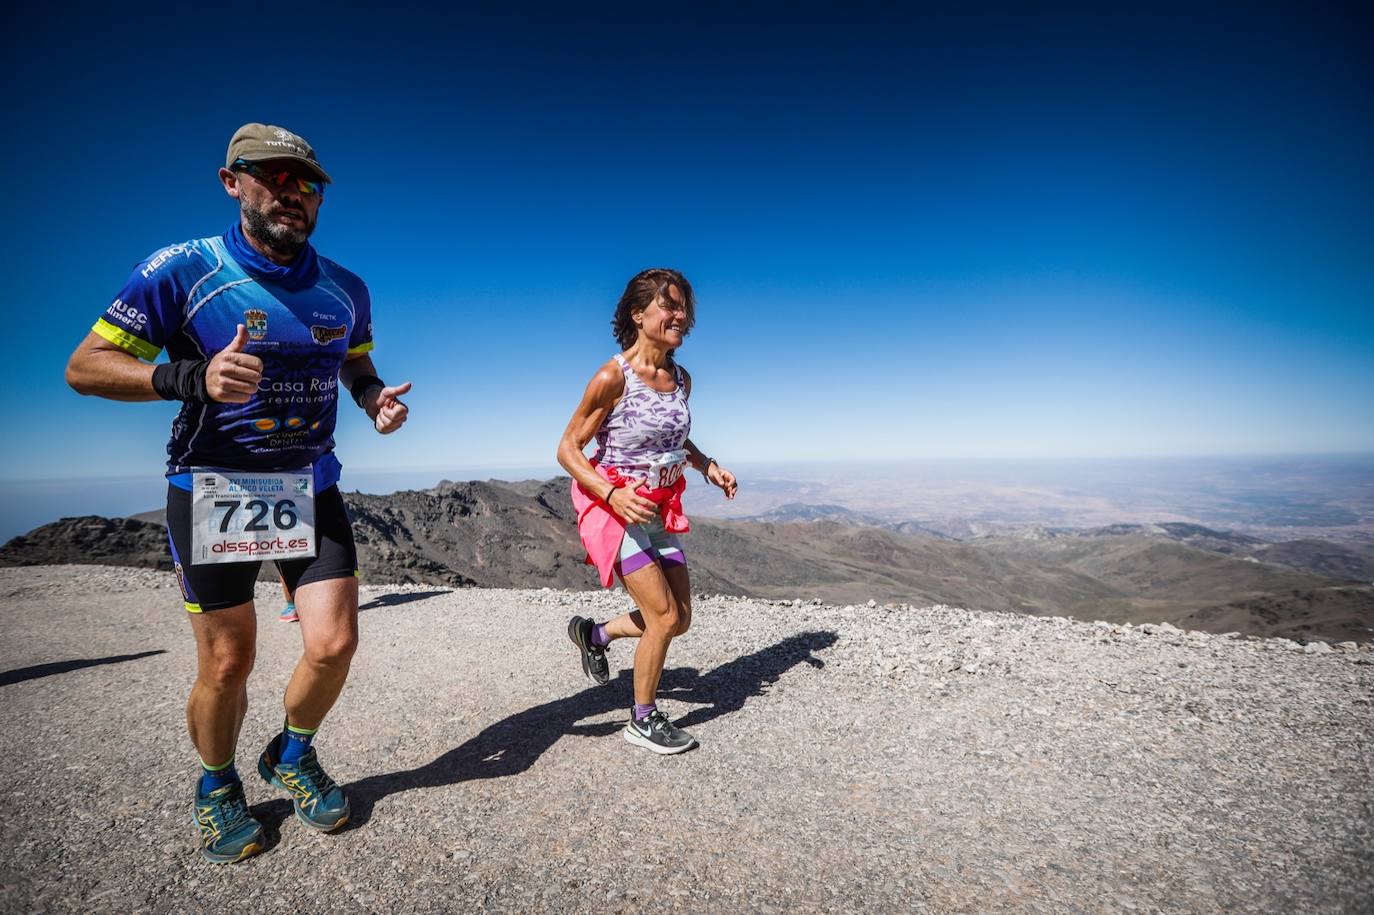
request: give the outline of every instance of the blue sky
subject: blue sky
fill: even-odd
[[[607,320],[626,279],[644,266],[678,266],[699,292],[699,326],[679,355],[696,379],[694,440],[727,462],[884,458],[1136,456],[1374,451],[1374,132],[1369,19],[1349,10],[1106,12],[1094,9],[1006,12],[990,5],[964,15],[867,12],[851,4],[826,16],[698,9],[657,20],[648,11],[512,10],[440,14],[388,3],[385,13],[257,6],[211,11],[186,5],[73,15],[56,7],[10,20],[5,45],[9,213],[0,254],[11,285],[11,434],[0,441],[1,480],[159,474],[173,406],[80,399],[61,380],[66,357],[139,260],[166,243],[222,232],[236,214],[214,177],[233,129],[250,119],[285,125],[309,138],[333,177],[314,240],[319,250],[365,277],[373,293],[378,366],[389,381],[413,380],[411,425],[384,440],[346,405],[337,450],[350,469],[548,467],[565,421],[592,370],[615,350]]]

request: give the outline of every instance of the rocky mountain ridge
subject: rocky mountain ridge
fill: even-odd
[[[696,592],[775,598],[812,597],[843,603],[868,601],[935,604],[1133,623],[1162,622],[1209,631],[1360,641],[1374,640],[1374,553],[1320,541],[1272,543],[1250,536],[1185,524],[1119,525],[1083,530],[1030,526],[957,540],[927,530],[895,528],[835,505],[773,513],[786,521],[694,519],[687,545]],[[347,494],[366,580],[450,586],[596,588],[595,574],[584,562],[565,478],[544,481],[444,481],[433,488],[382,495]],[[13,539],[0,548],[0,565],[95,562],[168,569],[160,512],[127,519],[67,518]]]

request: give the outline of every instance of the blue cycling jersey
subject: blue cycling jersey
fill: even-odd
[[[263,376],[258,392],[245,404],[184,402],[172,426],[167,465],[169,479],[179,484],[193,468],[275,471],[314,467],[318,492],[337,482],[340,465],[332,453],[337,403],[338,371],[347,357],[372,350],[371,304],[367,288],[359,277],[314,252],[308,245],[290,266],[276,265],[251,249],[237,224],[224,236],[198,239],[164,248],[140,263],[92,331],[137,357],[153,362],[165,347],[171,360],[211,358],[234,340],[237,325],[245,324],[249,338],[245,351],[263,360]]]

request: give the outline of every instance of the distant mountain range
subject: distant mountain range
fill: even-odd
[[[744,520],[695,519],[687,546],[697,592],[856,603],[873,599],[884,603],[933,604],[1136,623],[1161,621],[1212,631],[1374,641],[1374,550],[1310,539],[1276,543],[1190,524],[1122,524],[1080,530],[1034,526],[965,529],[963,540],[914,522],[886,522],[839,506],[793,503]],[[432,489],[378,495],[347,494],[364,575],[373,582],[411,582],[452,586],[594,588],[598,584],[578,541],[566,477],[549,481],[441,483]],[[99,563],[169,568],[160,511],[128,519],[70,518],[43,526],[0,546],[0,565]]]
[[[761,514],[738,519],[742,521],[769,523],[807,523],[825,521],[852,527],[870,527],[910,534],[923,534],[939,538],[980,541],[1002,537],[1021,539],[1046,540],[1063,537],[1100,538],[1141,534],[1174,541],[1203,550],[1229,556],[1254,559],[1342,579],[1374,583],[1374,548],[1344,545],[1318,539],[1301,539],[1275,543],[1241,533],[1214,530],[1200,525],[1184,523],[1120,524],[1083,529],[1037,525],[1014,526],[983,524],[959,525],[957,539],[948,525],[927,525],[912,521],[890,522],[836,505],[790,503]]]
[[[827,521],[849,527],[873,527],[900,533],[924,534],[944,539],[948,536],[939,531],[912,521],[890,522],[837,505],[825,504],[787,503],[760,514],[734,519],[739,521],[769,523],[789,523]]]

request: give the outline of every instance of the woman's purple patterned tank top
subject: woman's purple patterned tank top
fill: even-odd
[[[632,369],[622,355],[615,354],[624,378],[624,392],[596,434],[598,448],[594,459],[600,464],[623,471],[644,471],[670,453],[682,449],[690,433],[690,413],[681,369],[674,363],[673,370],[677,385],[673,392],[659,392],[649,387]]]

